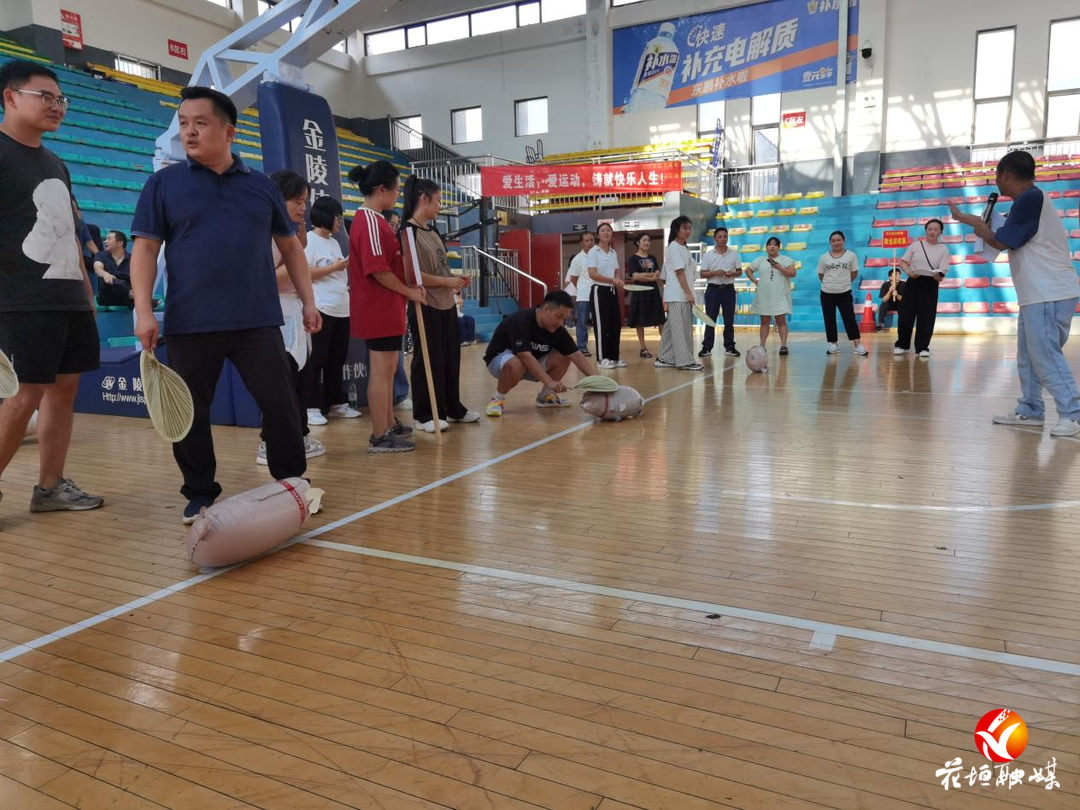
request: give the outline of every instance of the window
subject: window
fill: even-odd
[[[644,1],[642,0],[612,0],[611,5],[615,7],[628,5]]]
[[[586,0],[540,0],[542,22],[548,22],[586,14]]]
[[[132,75],[148,79],[160,80],[160,66],[131,57],[124,56],[117,54],[115,58],[115,69]]]
[[[517,137],[543,134],[548,132],[548,97],[515,101],[515,129]]]
[[[1015,28],[981,31],[977,34],[974,92],[975,103],[972,142],[976,144],[1007,142],[1009,137],[1009,122],[1012,96]]]
[[[701,103],[697,105],[698,113],[698,136],[707,136],[715,134],[718,122],[722,127],[725,116],[725,104],[724,100],[720,100],[709,102]]]
[[[407,44],[409,48],[419,47],[427,44],[426,35],[426,27],[422,25],[407,29]]]
[[[453,110],[451,114],[451,125],[452,143],[456,144],[482,141],[482,107],[475,107]]]
[[[513,6],[502,7],[471,14],[472,35],[476,36],[508,30],[517,27],[517,9]]]
[[[1080,62],[1076,59],[1075,48],[1080,36],[1080,18],[1051,23],[1047,87],[1046,138],[1077,137],[1080,133]]]
[[[752,160],[754,164],[779,163],[779,146],[780,130],[779,125],[781,109],[781,93],[753,97],[751,107],[751,119],[753,135]]]
[[[519,27],[535,24],[539,24],[541,20],[540,15],[540,2],[527,2],[519,4],[518,9],[518,23]]]
[[[468,14],[427,23],[427,44],[436,44],[470,37],[470,28]]]
[[[396,29],[388,31],[366,35],[366,51],[368,55],[376,55],[388,53],[405,49],[405,29]]]
[[[348,41],[349,40],[345,39],[332,46],[332,49],[338,51],[342,53],[348,53]]]

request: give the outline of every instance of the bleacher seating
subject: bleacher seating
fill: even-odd
[[[93,66],[100,77],[53,63],[25,47],[0,37],[0,65],[14,59],[28,59],[45,64],[57,73],[64,92],[73,101],[59,132],[45,135],[45,143],[68,165],[76,198],[87,219],[105,231],[116,229],[128,234],[139,194],[152,169],[155,141],[172,120],[180,90],[179,85],[136,77],[102,66]],[[404,173],[408,173],[408,160],[396,151],[376,145],[353,133],[338,127],[339,155],[342,168],[343,201],[346,217],[352,217],[362,200],[346,177],[350,167],[380,159],[388,160]],[[239,113],[235,151],[254,168],[262,169],[261,139],[257,110],[248,108]],[[121,312],[98,311],[103,342],[131,335],[132,327],[129,310]]]

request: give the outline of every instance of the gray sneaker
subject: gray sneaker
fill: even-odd
[[[101,496],[91,495],[84,492],[70,479],[62,478],[52,490],[45,490],[38,486],[34,486],[30,507],[30,512],[73,511],[84,511],[98,508],[103,505],[105,499]]]
[[[413,451],[415,448],[415,443],[407,440],[395,434],[394,429],[390,427],[382,437],[376,438],[373,434],[369,439],[369,444],[367,450],[370,453],[399,453]]]

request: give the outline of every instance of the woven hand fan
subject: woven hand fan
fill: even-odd
[[[692,309],[694,316],[707,325],[715,328],[717,325],[715,321],[711,318],[698,306],[694,305]]]
[[[641,292],[653,290],[654,288],[650,286],[630,283],[624,285],[624,290],[631,292]]]
[[[610,393],[618,390],[619,384],[612,378],[601,375],[591,375],[583,378],[574,386],[577,390],[606,393]]]
[[[0,399],[7,399],[16,395],[19,389],[19,382],[14,369],[8,357],[0,350]]]
[[[171,442],[177,442],[186,437],[192,425],[194,413],[192,396],[186,384],[176,372],[160,363],[152,352],[143,351],[140,360],[140,367],[146,404],[153,426],[162,437]]]

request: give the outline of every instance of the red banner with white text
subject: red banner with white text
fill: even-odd
[[[630,193],[659,193],[682,190],[682,165],[677,161],[657,162],[556,165],[536,165],[481,167],[481,189],[484,196],[548,195],[555,196],[596,195]]]

